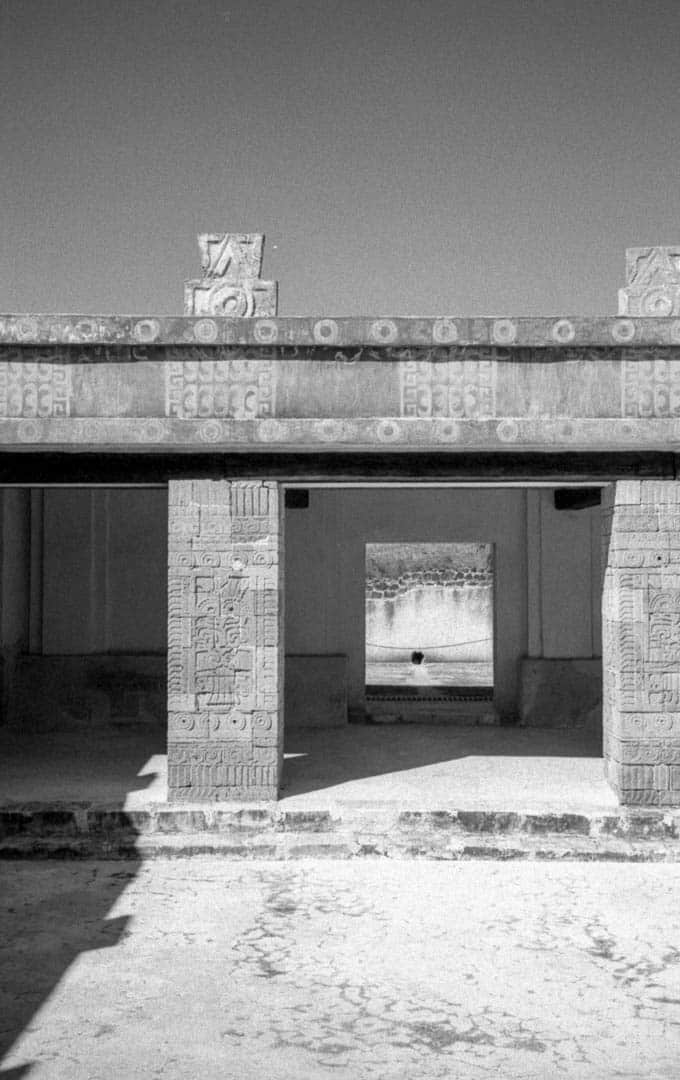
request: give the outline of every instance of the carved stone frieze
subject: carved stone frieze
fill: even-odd
[[[77,345],[91,348],[148,345],[220,344],[249,345],[282,343],[294,347],[314,345],[349,348],[354,352],[365,347],[370,349],[469,346],[494,347],[509,352],[528,347],[568,353],[583,346],[589,351],[621,346],[676,346],[680,344],[680,318],[649,317],[546,317],[483,318],[451,317],[421,318],[399,317],[388,319],[369,316],[334,318],[304,317],[280,318],[269,312],[265,317],[221,318],[216,315],[150,316],[35,314],[0,315],[0,343],[12,345]],[[207,287],[220,281],[219,277],[207,277],[192,284]]]
[[[674,356],[668,356],[659,349],[625,349],[621,350],[622,372],[621,376],[622,388],[622,416],[627,417],[653,418],[680,417],[680,360]]]
[[[166,416],[187,419],[208,417],[248,420],[270,417],[275,414],[275,399],[276,377],[274,362],[265,358],[249,359],[239,356],[239,350],[224,350],[225,358],[207,356],[200,360],[186,357],[187,350],[169,349],[165,366],[166,388]]]
[[[275,797],[282,742],[282,667],[280,527],[278,487],[273,483],[185,480],[169,482],[168,664],[169,758],[169,797],[196,798]]]
[[[401,415],[407,417],[476,418],[493,418],[496,414],[495,390],[496,358],[493,350],[468,350],[466,357],[458,359],[443,358],[436,355],[431,359],[405,359],[400,361]]]
[[[71,366],[66,363],[54,363],[46,350],[30,350],[28,358],[18,350],[13,350],[14,359],[0,364],[0,418],[12,417],[33,419],[38,418],[67,417],[71,414]]]
[[[179,449],[254,445],[289,450],[302,447],[393,448],[494,450],[498,449],[657,450],[680,442],[680,348],[656,346],[593,350],[570,347],[555,355],[543,349],[448,345],[417,348],[365,346],[354,349],[313,345],[289,347],[284,341],[273,345],[274,320],[252,319],[262,345],[235,346],[213,341],[218,329],[216,319],[204,318],[200,323],[206,344],[140,344],[133,349],[33,346],[0,347],[0,446],[105,446],[153,445]],[[680,531],[654,518],[662,506],[671,514],[670,504],[660,503],[620,524],[619,531],[657,532],[662,562],[680,561],[666,552],[680,546]],[[653,565],[650,540],[620,544],[620,565]],[[675,502],[675,524],[680,520],[680,506]]]

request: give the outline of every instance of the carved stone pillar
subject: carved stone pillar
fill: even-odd
[[[283,678],[281,524],[277,483],[179,480],[169,482],[168,745],[168,796],[170,800],[276,799],[283,758]]]
[[[623,804],[658,805],[680,805],[680,481],[621,481],[606,490],[603,507],[604,581],[603,606],[603,715],[605,768],[607,777]]]

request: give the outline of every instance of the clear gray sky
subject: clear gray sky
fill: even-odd
[[[1,192],[0,311],[181,312],[183,280],[199,271],[196,232],[225,230],[266,232],[264,276],[280,279],[280,314],[607,314],[616,312],[616,289],[623,284],[625,246],[680,241],[680,0],[174,0],[0,0]]]

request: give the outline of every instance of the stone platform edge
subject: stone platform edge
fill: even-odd
[[[59,858],[136,859],[209,855],[238,859],[354,858],[358,857],[424,858],[452,860],[476,858],[556,860],[680,861],[680,811],[623,809],[618,813],[531,812],[449,809],[422,810],[376,807],[287,810],[260,806],[171,808],[161,804],[136,811],[84,803],[19,804],[0,807],[0,859]]]

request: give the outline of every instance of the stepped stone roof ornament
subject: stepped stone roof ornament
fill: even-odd
[[[627,285],[619,291],[619,315],[647,317],[671,317],[680,315],[680,244],[671,246],[634,247],[626,249],[626,273]]]
[[[264,238],[263,234],[223,233],[206,233],[198,236],[203,274],[202,279],[185,282],[184,301],[184,314],[190,316],[271,317],[277,314],[278,287],[276,282],[262,280],[260,276],[263,254]]]
[[[474,317],[447,314],[419,317],[356,315],[342,318],[316,314],[283,318],[278,315],[278,282],[260,279],[264,239],[260,233],[206,233],[198,236],[203,272],[200,278],[185,282],[183,316],[20,313],[0,313],[0,346],[47,346],[72,345],[134,347],[142,345],[167,346],[275,346],[282,355],[303,348],[356,349],[360,358],[373,361],[375,350],[452,348],[545,349],[626,347],[657,348],[680,346],[680,244],[627,249],[627,284],[619,292],[619,315],[580,315]],[[3,389],[0,379],[0,404]]]

